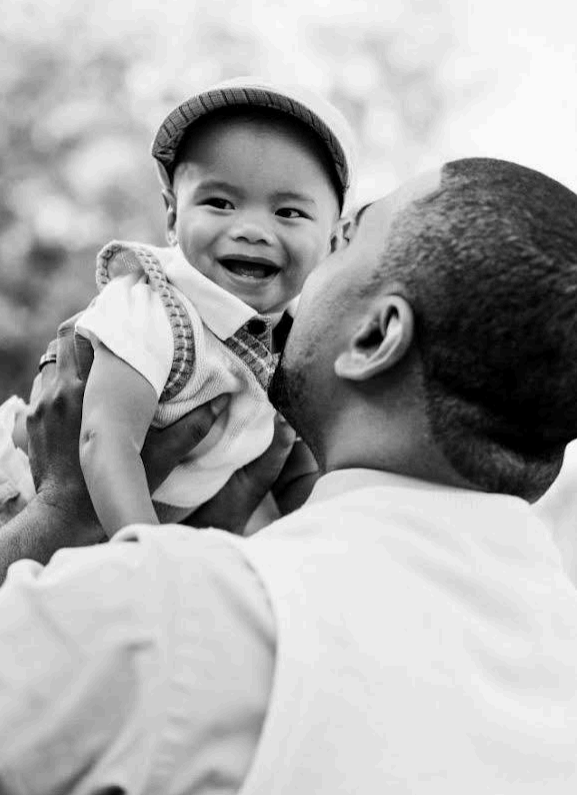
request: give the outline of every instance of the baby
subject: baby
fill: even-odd
[[[317,95],[248,78],[220,84],[183,103],[168,116],[156,136],[152,152],[158,164],[166,207],[168,248],[112,242],[98,256],[96,279],[101,292],[77,322],[77,332],[92,340],[95,355],[85,392],[79,457],[96,513],[109,537],[126,524],[180,520],[219,491],[234,471],[263,453],[272,440],[274,412],[266,397],[267,386],[291,324],[290,312],[308,274],[335,245],[343,203],[350,184],[353,152],[351,131],[339,111]],[[140,453],[149,425],[168,426],[191,409],[221,395],[230,397],[207,437],[154,494],[150,496]]]

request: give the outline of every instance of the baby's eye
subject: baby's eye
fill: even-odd
[[[281,217],[291,219],[300,218],[310,218],[310,216],[302,210],[297,208],[287,207],[281,207],[275,213]]]
[[[233,204],[227,199],[220,197],[210,197],[203,199],[202,204],[208,205],[217,209],[226,210],[234,209]]]

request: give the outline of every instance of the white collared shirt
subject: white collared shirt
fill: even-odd
[[[115,786],[134,794],[221,795],[296,792],[382,792],[385,780],[393,792],[520,795],[547,792],[572,795],[577,779],[577,594],[562,570],[558,552],[544,526],[521,499],[443,487],[377,471],[356,469],[330,473],[319,480],[306,506],[247,540],[233,538],[218,531],[196,532],[178,527],[125,529],[109,545],[59,552],[46,568],[26,560],[13,565],[0,597],[0,791],[13,794],[91,793]],[[354,655],[356,592],[380,617],[367,625],[372,663],[382,655],[378,680],[363,679],[363,655]],[[392,689],[385,709],[357,701],[390,680]],[[379,731],[385,731],[377,765],[354,770],[370,754]],[[424,763],[436,766],[434,778],[415,779]],[[386,561],[386,576],[373,575],[378,560]],[[431,668],[427,662],[432,649],[440,654]],[[310,788],[286,789],[289,780]],[[411,703],[402,700],[402,689],[411,694]]]

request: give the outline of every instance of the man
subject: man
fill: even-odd
[[[523,795],[575,793],[577,777],[577,593],[564,572],[553,540],[530,506],[551,484],[560,468],[566,443],[577,435],[577,333],[577,197],[557,183],[533,171],[492,159],[455,161],[365,208],[347,231],[348,246],[327,259],[309,279],[272,388],[272,398],[312,448],[324,472],[306,506],[247,540],[216,531],[132,527],[121,532],[118,544],[59,552],[47,568],[25,561],[14,564],[0,593],[0,780],[3,792],[254,793],[450,793]],[[62,493],[54,481],[43,511],[49,526]],[[70,469],[67,488],[86,509],[75,470]]]

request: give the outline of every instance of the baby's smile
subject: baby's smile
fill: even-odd
[[[230,274],[243,280],[262,281],[272,281],[281,270],[281,267],[271,259],[264,257],[244,255],[245,254],[230,254],[217,259],[217,262]]]

